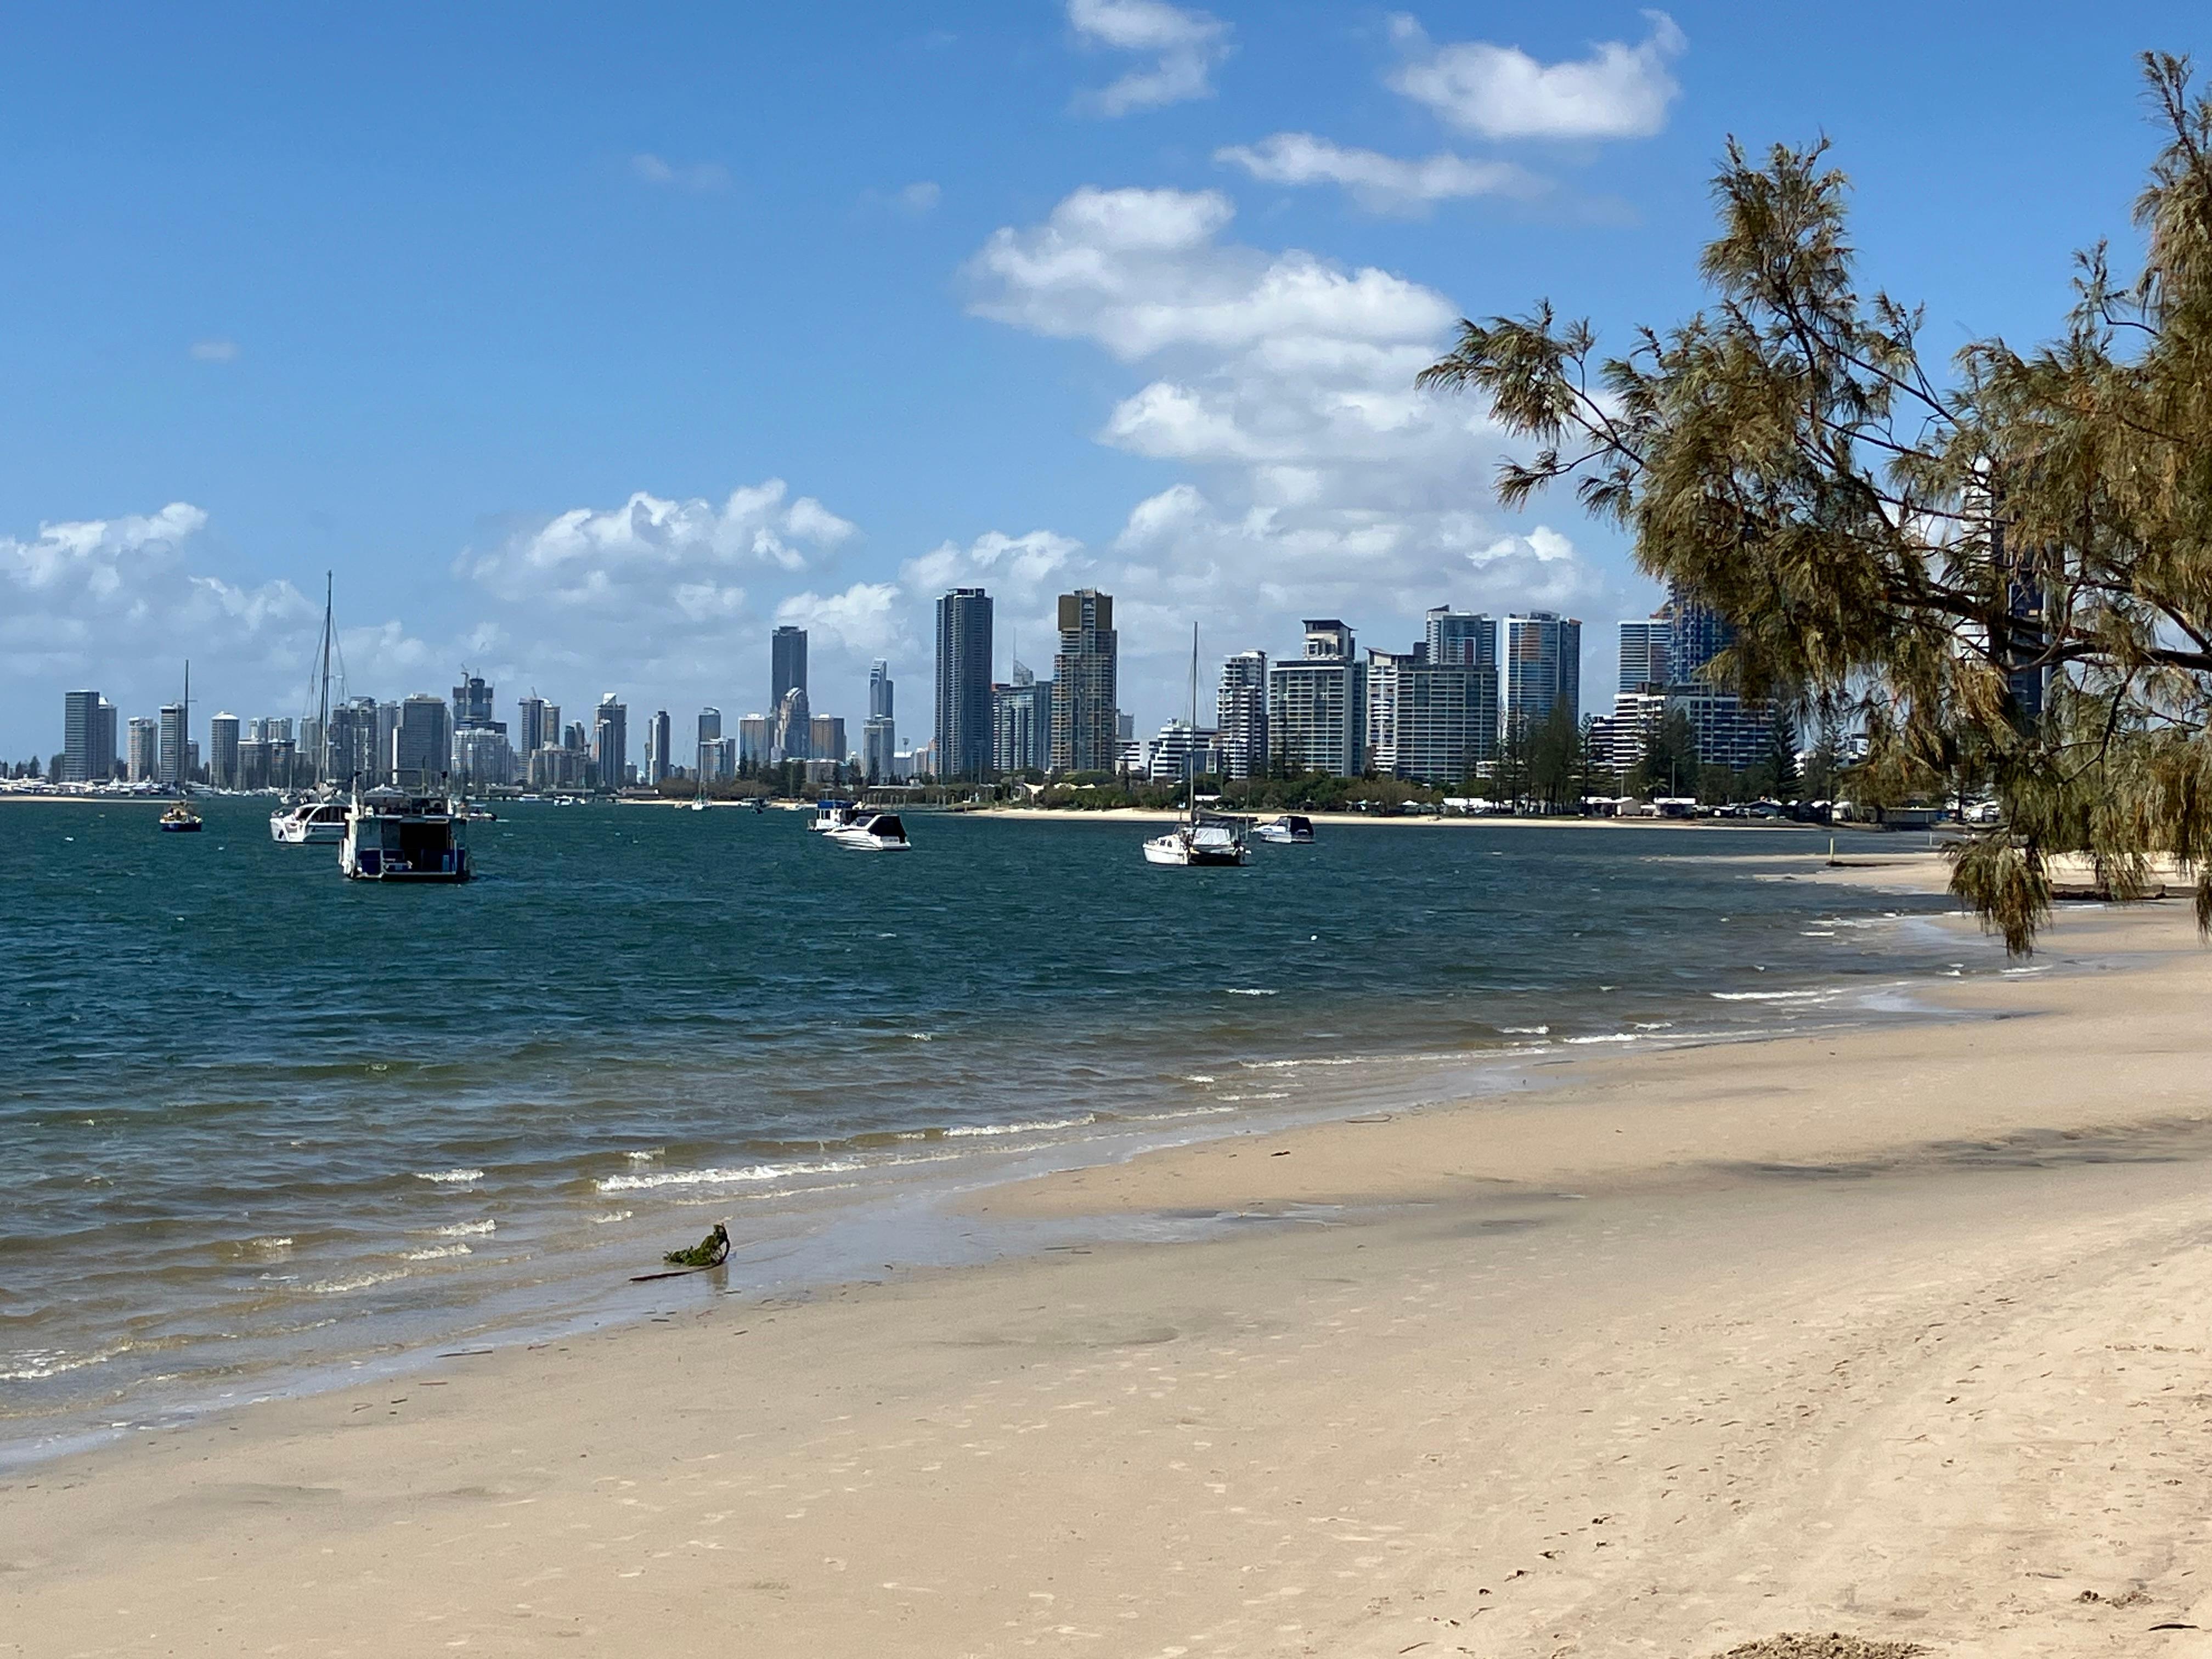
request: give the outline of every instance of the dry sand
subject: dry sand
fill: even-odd
[[[434,1366],[402,1383],[276,1402],[62,1461],[0,1485],[0,1653],[989,1655],[1647,1655],[1884,1653],[1774,1636],[1829,1632],[1947,1655],[2212,1655],[2211,1081],[2204,1014],[2212,969],[2178,904],[2065,916],[2046,972],[1961,988],[1958,1021],[1575,1065],[1532,1096],[1182,1150],[988,1194],[994,1212],[1231,1212],[1214,1241],[1069,1249],[955,1273],[899,1273],[792,1304],[717,1294],[713,1274],[653,1287],[666,1322]]]

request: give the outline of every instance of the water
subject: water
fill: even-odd
[[[1909,917],[1940,905],[1759,878],[1826,850],[1803,831],[1680,832],[1492,825],[1445,831],[1325,829],[1313,848],[1262,848],[1243,872],[1157,871],[1139,860],[1143,825],[914,817],[911,855],[861,856],[828,846],[796,814],[520,806],[472,833],[479,880],[459,889],[344,883],[331,850],[272,845],[264,802],[214,800],[199,836],[159,836],[139,805],[8,805],[0,820],[0,1440],[50,1437],[62,1425],[142,1419],[185,1400],[239,1396],[316,1365],[467,1337],[589,1300],[725,1216],[748,1247],[810,1235],[829,1210],[913,1183],[984,1179],[1042,1146],[1060,1158],[1246,1123],[1253,1113],[1337,1109],[1468,1084],[1469,1066],[1532,1049],[1735,1033],[1858,1013],[1901,981],[1994,962]]]

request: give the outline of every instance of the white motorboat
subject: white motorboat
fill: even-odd
[[[392,787],[379,787],[355,795],[349,809],[338,860],[342,872],[350,879],[453,883],[469,880],[471,873],[465,841],[469,811],[464,804],[449,797],[417,795]]]
[[[1147,863],[1161,866],[1243,866],[1249,861],[1244,818],[1211,815],[1202,820],[1197,810],[1196,751],[1194,746],[1186,757],[1186,804],[1183,821],[1166,834],[1146,840],[1141,850]],[[1191,673],[1191,726],[1195,729],[1199,633],[1194,624]]]
[[[833,843],[856,850],[880,852],[911,850],[900,817],[890,813],[860,813],[853,821],[825,831]]]
[[[808,826],[811,830],[819,833],[830,833],[852,826],[863,816],[863,810],[854,802],[825,797],[817,801],[814,816]]]
[[[1275,844],[1310,845],[1315,841],[1314,830],[1310,819],[1303,816],[1285,815],[1259,825],[1254,832],[1258,838]]]
[[[293,845],[331,845],[343,842],[349,806],[345,801],[333,799],[310,799],[270,814],[270,823],[272,842]]]

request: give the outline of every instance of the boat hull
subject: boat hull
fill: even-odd
[[[470,880],[471,873],[465,849],[457,849],[438,867],[419,866],[404,860],[386,860],[380,849],[366,848],[356,853],[341,853],[341,872],[349,879],[393,882],[430,883],[457,883]]]
[[[1142,848],[1147,863],[1167,866],[1239,866],[1248,862],[1248,854],[1242,846],[1218,848],[1192,845],[1179,835],[1146,840]]]
[[[183,833],[198,833],[204,828],[203,823],[196,819],[189,822],[174,822],[164,820],[159,823],[157,827],[163,833],[175,834]]]

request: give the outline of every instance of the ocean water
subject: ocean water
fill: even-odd
[[[1922,979],[1997,968],[1994,952],[1917,921],[1942,905],[1774,878],[1826,850],[1809,832],[1480,825],[1443,831],[1325,828],[1312,848],[1261,848],[1243,871],[1158,871],[1139,860],[1143,825],[914,817],[912,854],[861,856],[824,844],[798,814],[516,805],[471,833],[479,879],[462,888],[389,888],[342,880],[332,850],[273,845],[263,801],[212,800],[202,836],[162,836],[141,805],[0,805],[0,1442],[17,1444],[273,1388],[307,1369],[483,1336],[583,1305],[615,1309],[628,1277],[726,1217],[747,1264],[821,1231],[824,1214],[916,1194],[1254,1121],[1455,1093],[1540,1054],[1864,1017]]]

